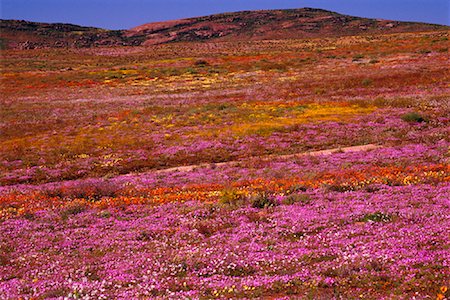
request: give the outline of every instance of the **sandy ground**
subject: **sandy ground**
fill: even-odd
[[[381,146],[373,144],[369,144],[365,145],[347,147],[328,149],[315,151],[298,153],[286,155],[268,155],[266,156],[247,158],[243,160],[256,159],[266,161],[276,159],[293,159],[298,157],[307,156],[311,156],[330,155],[334,153],[342,153],[362,151],[367,151],[381,148]],[[178,171],[179,172],[189,172],[195,169],[200,168],[210,167],[212,164],[216,167],[224,166],[228,165],[232,165],[241,161],[229,161],[220,163],[210,164],[211,163],[203,164],[191,165],[175,167],[159,170],[155,173],[162,173]]]

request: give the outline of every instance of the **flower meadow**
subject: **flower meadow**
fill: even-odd
[[[450,213],[450,80],[448,70],[448,31],[301,40],[206,43],[178,43],[147,47],[123,47],[88,49],[5,50],[1,61],[2,73],[0,117],[0,299],[430,299],[450,298]]]

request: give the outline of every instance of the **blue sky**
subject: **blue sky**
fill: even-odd
[[[346,14],[365,17],[391,19],[409,21],[417,21],[450,25],[450,0],[296,0],[161,0],[0,0],[0,14],[2,19],[21,19],[42,22],[60,22],[114,29],[125,29],[150,22],[206,15],[215,13],[245,10],[312,7],[327,9]]]

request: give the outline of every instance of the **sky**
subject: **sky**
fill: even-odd
[[[87,26],[101,27],[107,29],[128,29],[145,23],[206,15],[217,13],[261,9],[276,9],[309,7],[326,9],[350,15],[373,18],[379,18],[406,21],[414,21],[450,25],[450,0],[444,0],[0,0],[0,15],[2,19],[16,19],[40,22],[53,22],[70,23]]]

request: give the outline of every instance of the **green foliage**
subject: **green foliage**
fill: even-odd
[[[326,89],[322,88],[315,88],[314,91],[315,94],[318,95],[322,95],[326,93]]]
[[[425,122],[427,121],[425,117],[416,112],[411,112],[406,114],[405,114],[401,116],[401,119],[406,122],[416,122],[418,123]]]
[[[6,43],[5,39],[1,38],[0,39],[0,50],[2,50],[6,49]]]
[[[259,208],[263,209],[264,208],[273,207],[277,205],[276,201],[275,200],[271,195],[265,192],[261,192],[251,197],[251,201],[253,209],[254,208]]]
[[[368,79],[367,78],[362,80],[362,85],[366,87],[372,85],[373,81],[374,80]]]
[[[72,215],[76,215],[81,213],[87,210],[87,206],[85,202],[84,201],[74,200],[76,201],[72,201],[60,212],[62,219],[68,219],[68,217]]]
[[[260,70],[265,71],[271,71],[284,72],[288,71],[288,67],[286,64],[274,62],[272,62],[264,59],[260,61],[261,63],[256,65],[258,66]]]
[[[358,61],[364,58],[364,55],[362,54],[356,54],[353,58],[352,60],[354,61]]]
[[[209,64],[206,60],[200,59],[201,60],[197,60],[194,62],[194,66],[202,67],[207,66],[209,66]]]
[[[324,185],[325,189],[332,192],[340,192],[342,193],[352,191],[354,190],[354,186],[347,184],[342,184],[337,183],[333,184],[328,184]]]
[[[373,105],[377,106],[378,107],[387,107],[406,108],[411,107],[415,105],[415,100],[411,98],[402,98],[400,97],[391,99],[382,97],[379,97],[372,101]]]
[[[108,211],[106,210],[101,211],[99,214],[98,214],[100,218],[109,218],[111,217],[111,213]]]
[[[226,269],[224,273],[226,276],[237,277],[242,277],[249,276],[255,273],[256,273],[256,269],[253,267],[249,265],[241,266],[238,265],[234,266],[230,266]]]
[[[380,212],[374,212],[376,213],[372,213],[366,214],[359,219],[360,222],[389,222],[393,220],[393,219],[392,215]]]
[[[282,203],[286,205],[291,205],[297,203],[307,204],[310,203],[311,199],[311,197],[307,194],[292,194],[287,196],[283,199]]]
[[[196,69],[192,68],[187,68],[186,71],[186,73],[193,74],[198,74],[199,73]]]
[[[225,189],[221,191],[219,202],[222,204],[234,206],[240,206],[244,204],[246,202],[247,198],[243,192],[243,191],[238,190],[234,189]]]
[[[288,193],[303,192],[307,191],[308,187],[304,185],[300,184],[296,184],[292,186],[289,189]]]

